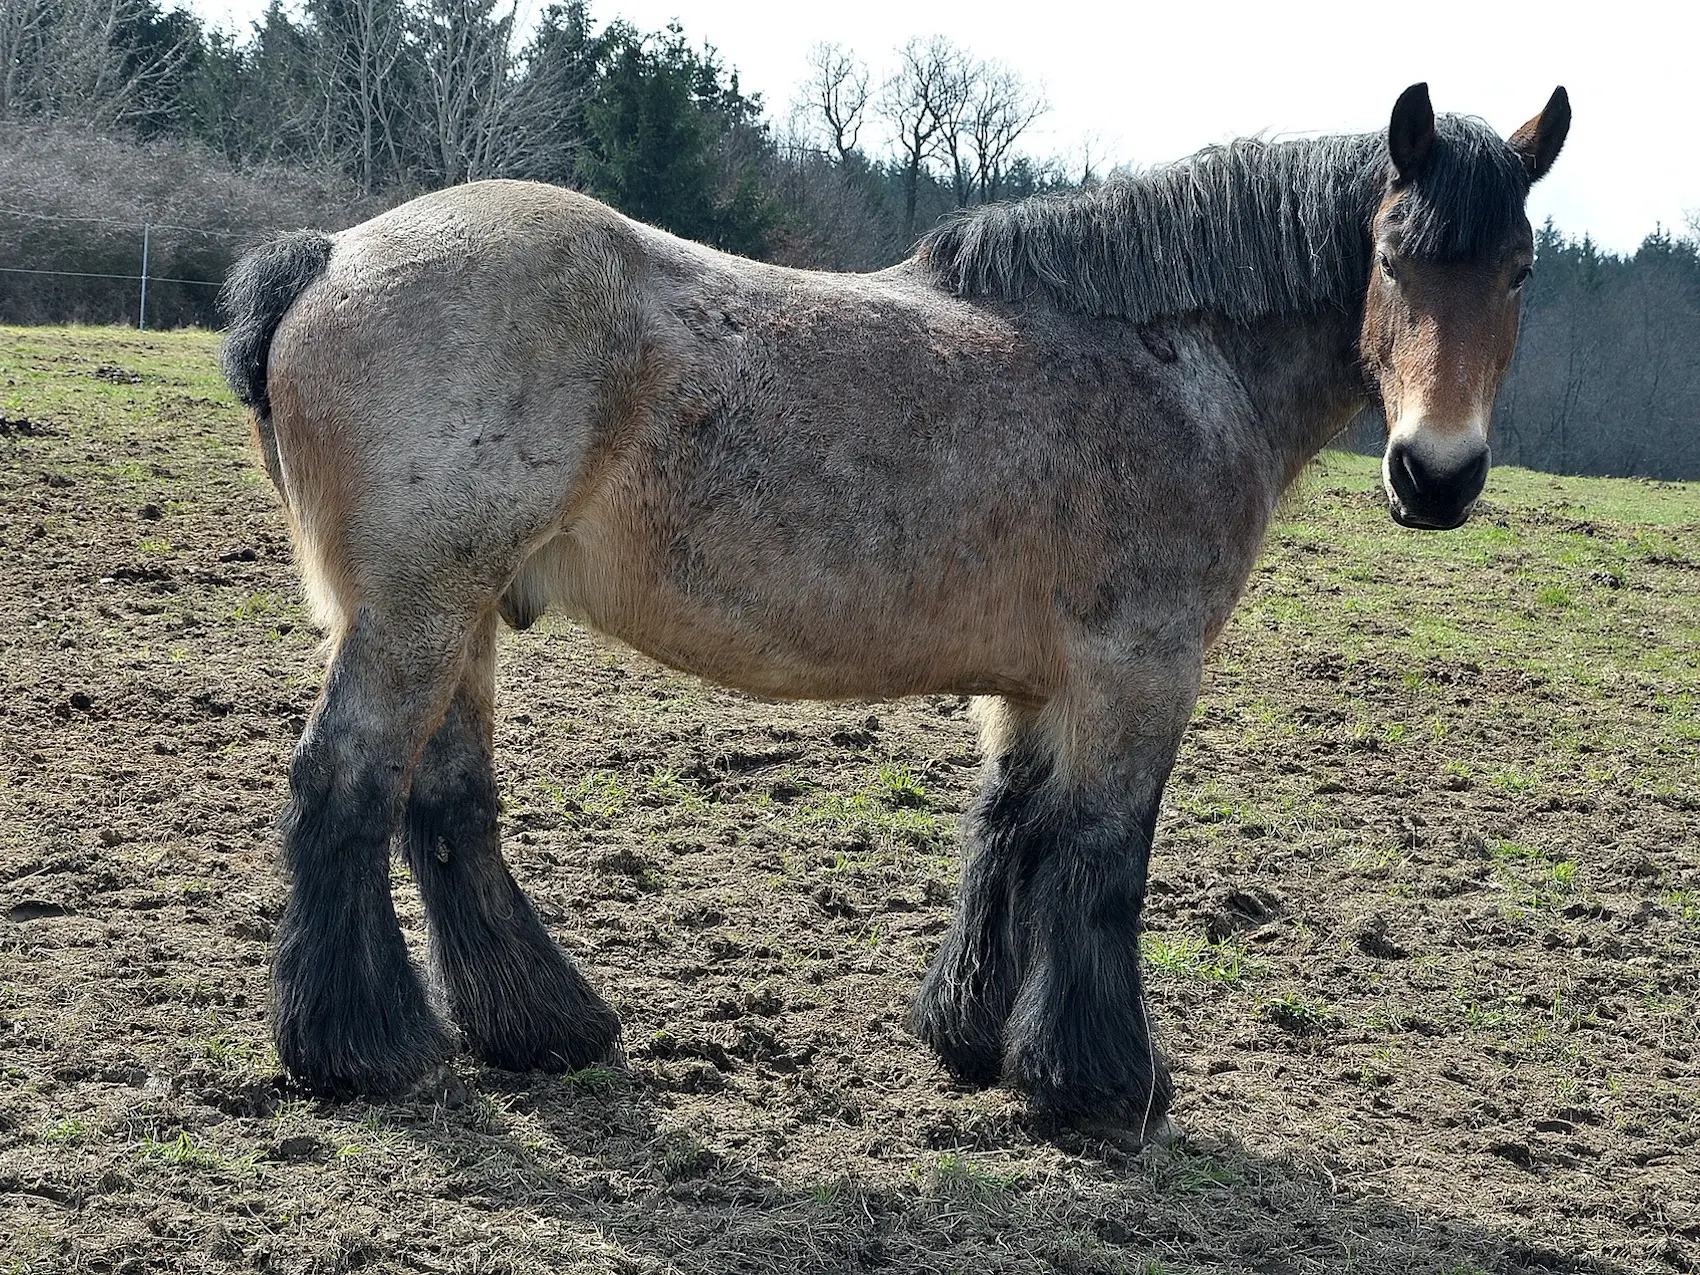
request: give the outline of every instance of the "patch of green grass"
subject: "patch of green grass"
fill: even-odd
[[[289,604],[276,593],[269,591],[256,591],[248,594],[237,602],[230,611],[230,618],[240,622],[260,621],[269,626],[275,623],[276,619],[289,611]]]
[[[788,807],[778,808],[789,812],[787,819],[804,829],[828,828],[874,844],[893,844],[923,849],[948,847],[954,841],[954,822],[949,816],[928,808],[911,805],[894,805],[885,798],[887,790],[882,787],[877,793],[863,791],[850,794],[816,792]]]
[[[223,1169],[234,1163],[226,1160],[217,1153],[198,1146],[187,1131],[183,1131],[170,1141],[158,1141],[150,1137],[144,1138],[137,1152],[137,1159],[140,1163],[169,1165],[184,1168],[218,1170]]]
[[[1661,902],[1677,914],[1679,918],[1689,925],[1700,926],[1700,890],[1694,889],[1676,888],[1663,891],[1660,896]]]
[[[593,1065],[563,1074],[560,1079],[563,1084],[590,1093],[605,1093],[624,1086],[628,1083],[628,1076],[622,1071],[607,1066]],[[658,1037],[668,1035],[664,1033],[657,1033]]]
[[[81,1146],[95,1141],[97,1135],[92,1126],[82,1119],[75,1117],[64,1117],[53,1122],[44,1129],[41,1135],[42,1141],[50,1144],[66,1146]]]
[[[1512,860],[1540,860],[1546,858],[1542,851],[1508,839],[1498,838],[1491,838],[1486,841],[1487,853],[1494,859],[1503,861]]]
[[[959,1152],[946,1152],[939,1155],[931,1171],[932,1184],[939,1194],[984,1211],[996,1211],[1008,1208],[1008,1197],[1023,1186],[1025,1175],[1019,1171],[996,1171]]]
[[[1165,1187],[1190,1194],[1207,1193],[1238,1186],[1243,1180],[1243,1175],[1230,1165],[1214,1157],[1181,1152],[1173,1155],[1159,1170],[1160,1179]]]
[[[603,820],[619,819],[630,803],[631,795],[620,775],[612,771],[593,770],[581,776],[573,792],[569,809],[590,819]]]
[[[1141,938],[1142,953],[1149,968],[1172,977],[1229,985],[1237,984],[1248,971],[1249,962],[1243,947],[1232,940],[1211,941],[1199,936],[1187,935],[1171,936],[1147,931]]]
[[[879,797],[892,806],[899,808],[925,808],[928,804],[928,794],[906,764],[894,761],[889,761],[881,764],[878,771]]]
[[[1520,794],[1531,792],[1540,786],[1542,781],[1539,772],[1515,763],[1494,768],[1488,775],[1488,781],[1495,787],[1507,793]]]
[[[718,1165],[720,1158],[700,1137],[690,1133],[678,1132],[662,1140],[657,1159],[657,1166],[662,1177],[669,1182],[680,1182],[704,1177]]]
[[[670,768],[653,772],[643,780],[645,790],[643,804],[684,810],[695,813],[705,811],[708,805],[692,786]]]
[[[223,1070],[254,1072],[274,1072],[279,1065],[274,1048],[255,1032],[239,1031],[219,1032],[204,1037],[199,1041],[198,1052],[202,1060]]]

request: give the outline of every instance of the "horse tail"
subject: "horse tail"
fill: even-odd
[[[250,409],[254,432],[266,470],[277,490],[287,503],[267,385],[268,354],[276,331],[295,300],[328,266],[334,241],[327,235],[310,229],[288,233],[247,254],[234,268],[220,293],[220,307],[230,323],[219,355],[222,371],[238,398]]]

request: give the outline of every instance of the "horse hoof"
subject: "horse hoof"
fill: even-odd
[[[518,1026],[509,1020],[493,1030],[478,1031],[466,1027],[468,1046],[472,1053],[487,1065],[508,1071],[562,1073],[600,1066],[624,1069],[627,1060],[618,1019],[609,1009],[604,1015],[586,1016],[562,1016]]]
[[[1181,1138],[1181,1130],[1170,1116],[1166,1115],[1143,1131],[1142,1142],[1145,1147],[1156,1149],[1166,1149],[1176,1143]]]
[[[1137,1119],[1130,1123],[1122,1123],[1115,1120],[1077,1115],[1064,1115],[1039,1107],[1033,1107],[1034,1125],[1033,1130],[1036,1135],[1065,1149],[1083,1150],[1086,1144],[1102,1144],[1119,1152],[1130,1155],[1167,1149],[1181,1137],[1180,1130],[1166,1114],[1141,1124]]]
[[[339,1102],[360,1098],[397,1098],[414,1093],[436,1076],[453,1053],[453,1039],[433,1019],[400,1042],[373,1037],[327,1041],[322,1035],[311,1039],[281,1027],[275,1035],[277,1051],[287,1074],[304,1090],[317,1097]]]
[[[330,938],[323,922],[310,924],[294,913],[286,915],[272,970],[271,1013],[275,1046],[286,1073],[306,1091],[323,1098],[393,1097],[407,1093],[456,1051],[454,1039],[439,1017],[402,944],[400,931],[362,934],[356,927]]]

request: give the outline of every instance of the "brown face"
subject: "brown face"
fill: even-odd
[[[1533,264],[1532,236],[1521,203],[1528,186],[1545,175],[1563,145],[1571,119],[1567,94],[1559,87],[1541,113],[1516,131],[1497,155],[1451,142],[1437,144],[1436,122],[1424,83],[1408,88],[1395,105],[1386,138],[1393,177],[1372,225],[1375,257],[1367,288],[1359,351],[1368,375],[1377,383],[1389,434],[1382,475],[1393,518],[1405,527],[1451,529],[1467,520],[1484,487],[1489,464],[1488,434],[1494,399],[1512,358],[1519,326],[1521,291]]]
[[[1407,257],[1401,251],[1397,230],[1385,213],[1377,218],[1376,261],[1368,290],[1360,349],[1380,388],[1389,434],[1382,475],[1393,518],[1404,526],[1448,530],[1466,521],[1483,489],[1489,465],[1488,433],[1494,399],[1512,358],[1519,326],[1521,289],[1534,260],[1525,222],[1523,238],[1490,261],[1430,262]]]

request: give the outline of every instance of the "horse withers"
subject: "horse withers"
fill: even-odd
[[[279,1057],[298,1082],[324,1095],[398,1094],[451,1054],[455,1042],[406,951],[391,903],[389,854],[398,842],[425,899],[432,978],[472,1052],[500,1067],[569,1069],[618,1055],[619,1019],[547,933],[501,856],[491,753],[496,629],[557,609],[674,667],[768,697],[837,698],[962,693],[983,697],[984,788],[965,821],[966,861],[953,924],[920,990],[911,1026],[960,1078],[1018,1089],[1048,1116],[1156,1136],[1172,1098],[1143,997],[1138,941],[1157,806],[1197,695],[1204,653],[1237,602],[1282,491],[1362,407],[1377,404],[1389,425],[1384,480],[1393,517],[1409,527],[1452,528],[1467,519],[1487,475],[1490,407],[1511,355],[1533,247],[1524,198],[1560,152],[1571,116],[1563,89],[1507,142],[1474,119],[1435,115],[1421,84],[1400,96],[1386,133],[1216,147],[1171,166],[1083,191],[972,210],[938,227],[899,266],[864,277],[778,269],[684,242],[564,189],[502,180],[439,191],[334,236],[300,231],[250,255],[230,278],[224,369],[247,405],[333,655],[293,763],[281,846],[292,889],[276,938],[271,1009]]]

